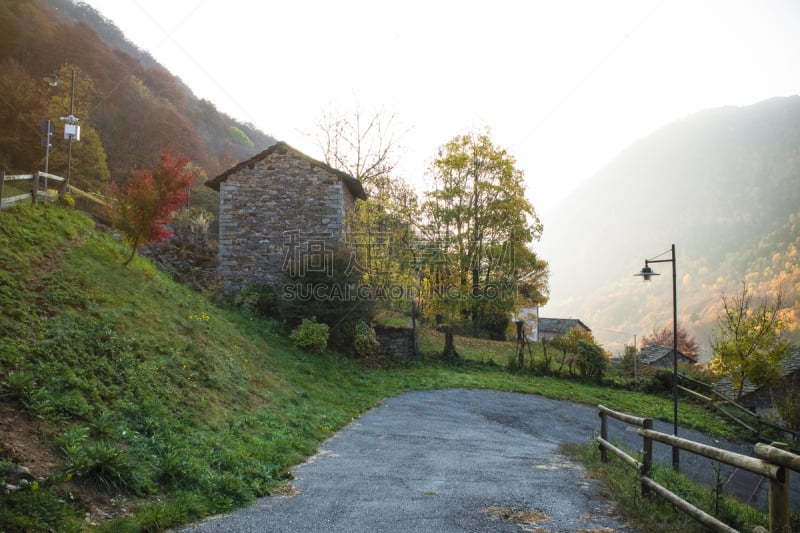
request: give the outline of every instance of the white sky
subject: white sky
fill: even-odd
[[[409,131],[403,136],[402,176],[422,189],[425,166],[440,146],[458,134],[488,126],[495,143],[509,150],[526,176],[529,198],[544,217],[565,195],[631,143],[667,123],[704,108],[726,105],[747,105],[770,97],[800,94],[800,0],[492,0],[409,0],[390,2],[375,0],[225,0],[86,0],[117,25],[134,44],[146,50],[201,97],[212,101],[221,111],[255,126],[316,158],[322,157],[308,136],[327,110],[383,109]]]

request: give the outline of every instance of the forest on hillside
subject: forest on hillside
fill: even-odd
[[[167,147],[191,160],[205,176],[211,177],[273,144],[276,140],[250,124],[240,122],[218,111],[213,103],[196,97],[186,85],[128,40],[116,26],[88,5],[67,0],[11,0],[0,3],[0,124],[0,167],[11,173],[25,173],[44,169],[46,155],[39,124],[47,118],[56,126],[49,158],[49,172],[60,175],[66,174],[68,143],[64,138],[61,118],[71,113],[80,119],[81,139],[73,144],[72,163],[72,183],[83,190],[102,191],[109,182],[124,183],[133,169],[151,167],[158,159],[163,148]]]
[[[647,286],[631,276],[644,266],[644,261],[676,245],[678,288],[678,319],[708,353],[723,295],[734,294],[746,282],[758,300],[782,297],[786,315],[798,318],[800,305],[800,120],[800,96],[779,97],[744,107],[726,107],[702,111],[666,126],[630,146],[569,198],[546,224],[543,252],[550,261],[552,296],[544,316],[574,316],[583,319],[607,345],[617,347],[671,323],[671,297],[670,264],[659,265],[662,276]],[[799,337],[796,329],[790,337]]]

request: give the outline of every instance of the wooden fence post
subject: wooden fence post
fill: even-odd
[[[4,185],[5,175],[5,170],[1,168],[0,169],[0,203],[2,202],[2,198]]]
[[[598,414],[601,420],[600,436],[603,442],[606,442],[608,438],[607,421],[607,417],[606,413],[601,410]],[[605,447],[602,442],[598,446],[601,456],[601,461],[604,463],[608,462],[608,458],[607,451]]]
[[[39,184],[39,172],[37,169],[33,174],[33,181],[31,193],[32,204],[36,206],[37,200],[37,196]]]
[[[641,492],[642,496],[646,496],[649,494],[650,490],[648,486],[643,480],[646,478],[650,478],[652,466],[652,460],[653,442],[651,438],[645,436],[643,442],[643,448],[642,465],[639,473],[641,481]],[[652,430],[653,426],[653,421],[650,417],[643,420],[643,428],[646,430]]]
[[[458,358],[458,355],[455,349],[454,344],[454,335],[453,330],[451,326],[444,326],[445,338],[445,344],[443,352],[443,358],[447,360],[454,360]]]
[[[769,493],[769,529],[771,533],[783,533],[790,530],[790,480],[789,469],[781,465],[778,476],[780,480],[770,480]],[[773,442],[770,446],[786,451],[789,447],[787,443]]]

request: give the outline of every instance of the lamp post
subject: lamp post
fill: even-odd
[[[672,284],[673,306],[673,375],[672,384],[673,406],[673,435],[678,437],[678,358],[677,341],[678,337],[677,326],[677,308],[676,285],[676,261],[675,246],[673,243],[670,250],[652,259],[646,259],[644,268],[635,276],[641,276],[645,282],[650,281],[651,277],[657,275],[661,275],[652,270],[649,265],[653,263],[664,263],[668,262],[672,263]],[[673,445],[672,452],[672,466],[675,471],[679,471],[679,448]],[[658,259],[667,253],[671,253],[670,259]]]
[[[61,120],[66,122],[64,136],[68,141],[68,163],[67,176],[62,188],[62,192],[60,196],[69,191],[69,184],[71,176],[71,167],[72,147],[74,139],[80,141],[80,126],[76,125],[79,120],[74,114],[75,80],[75,70],[73,67],[72,72],[71,84],[70,107],[69,115],[64,117],[60,117]]]

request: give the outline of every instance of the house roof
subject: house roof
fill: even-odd
[[[640,351],[640,359],[645,364],[651,364],[665,357],[669,357],[671,360],[673,348],[671,346],[652,345],[644,347]],[[692,360],[678,350],[679,359]]]
[[[262,160],[268,157],[277,150],[286,150],[298,156],[303,158],[312,164],[329,172],[339,177],[348,188],[354,197],[366,200],[366,194],[359,180],[348,174],[310,157],[295,149],[284,142],[280,141],[265,150],[245,161],[239,163],[212,179],[207,181],[205,185],[219,192],[221,183],[227,180],[228,177],[246,167],[251,167]]]
[[[542,318],[538,318],[538,330],[541,332],[551,332],[563,335],[567,334],[574,326],[584,330],[591,331],[587,326],[577,319]]]
[[[792,349],[787,357],[781,362],[780,369],[780,373],[782,377],[788,376],[800,370],[800,346],[797,346]],[[725,376],[718,381],[714,386],[716,390],[731,397],[735,394],[734,393],[731,376]],[[760,389],[745,378],[742,389],[742,397],[746,396]]]

